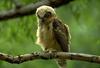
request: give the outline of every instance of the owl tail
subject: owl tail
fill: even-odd
[[[59,67],[60,68],[67,68],[67,65],[66,67],[67,63],[65,59],[57,59],[56,61]]]

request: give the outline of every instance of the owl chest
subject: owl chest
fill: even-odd
[[[39,34],[40,44],[43,44],[40,46],[44,49],[42,50],[53,48],[51,49],[55,49],[58,45],[58,44],[55,39],[54,36],[52,26],[48,26],[50,27],[44,27],[40,28],[39,32],[41,32]]]
[[[52,28],[48,26],[49,27],[43,27],[40,31],[40,39],[41,39],[43,43],[47,43],[51,41],[52,41],[54,36],[53,35]]]

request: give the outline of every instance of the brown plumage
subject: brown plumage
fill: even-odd
[[[36,43],[40,45],[44,51],[49,50],[50,51],[54,50],[59,51],[68,52],[69,50],[70,37],[69,30],[68,26],[62,23],[57,17],[55,12],[53,8],[49,6],[42,6],[38,8],[36,12],[37,19],[38,23],[37,36],[37,42]],[[66,63],[65,59],[58,59],[58,63],[61,68],[66,68],[65,63],[66,65]]]
[[[53,29],[55,37],[60,46],[62,50],[62,51],[67,52],[69,51],[69,45],[70,41],[69,30],[68,26],[62,23],[61,22],[60,20],[56,19],[54,19],[53,25]]]

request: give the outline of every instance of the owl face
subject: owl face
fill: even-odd
[[[49,6],[42,6],[38,8],[36,12],[36,16],[40,19],[46,19],[50,18],[55,15],[55,12],[53,8]]]

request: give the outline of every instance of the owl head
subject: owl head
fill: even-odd
[[[55,11],[52,7],[44,5],[42,7],[41,5],[38,9],[37,7],[36,14],[36,16],[40,19],[45,19],[50,18],[56,15]]]

